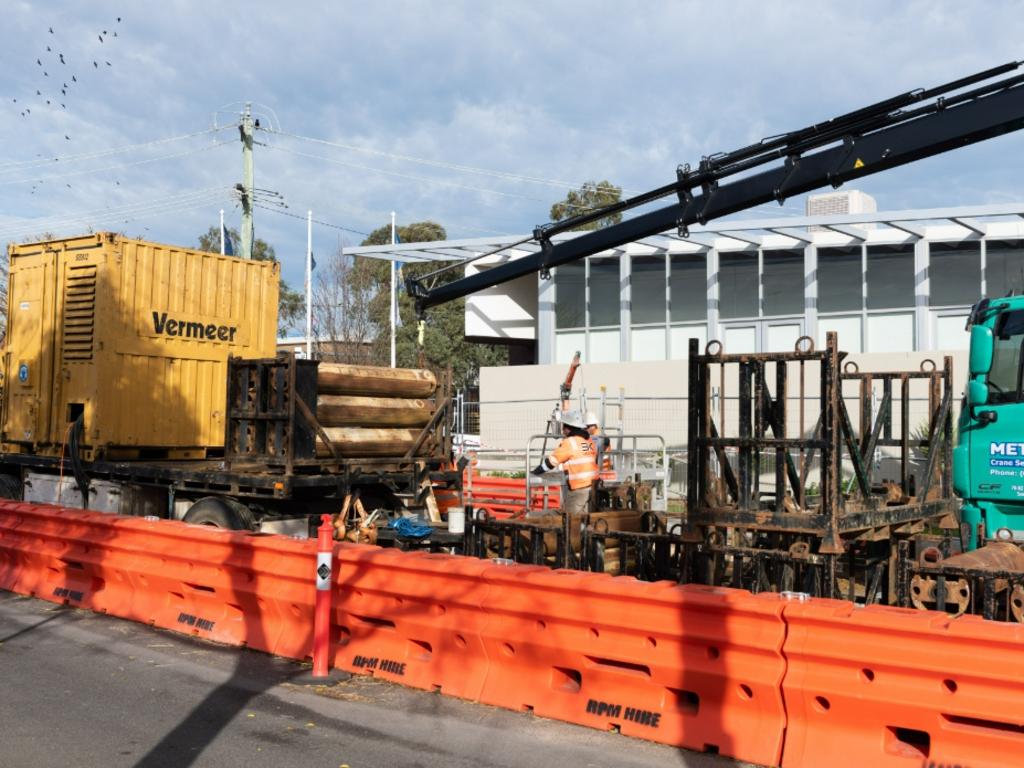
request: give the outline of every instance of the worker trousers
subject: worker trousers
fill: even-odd
[[[568,495],[563,504],[563,511],[572,515],[585,513],[588,509],[588,504],[592,487],[588,486],[583,488],[568,491]]]

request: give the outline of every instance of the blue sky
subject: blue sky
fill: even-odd
[[[237,226],[240,214],[228,190],[241,179],[241,148],[233,124],[245,100],[277,134],[258,134],[256,187],[281,194],[290,213],[303,218],[310,207],[316,218],[355,232],[318,225],[313,232],[317,254],[354,244],[397,211],[399,223],[433,218],[454,238],[525,233],[548,218],[550,204],[587,178],[607,178],[635,193],[671,181],[676,165],[833,116],[912,88],[928,87],[1023,56],[1020,4],[1007,2],[531,2],[290,2],[33,2],[6,0],[0,93],[0,240],[108,229],[170,243],[192,246],[224,207],[229,225]],[[882,210],[1021,201],[1023,132],[860,181]],[[289,283],[302,285],[305,221],[258,208],[255,232],[275,246]],[[750,215],[798,215],[803,198]]]

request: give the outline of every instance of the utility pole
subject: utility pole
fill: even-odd
[[[306,268],[306,359],[311,361],[312,357],[312,272],[313,266],[312,243],[312,210],[307,211],[307,243]]]
[[[396,297],[395,274],[395,265],[394,254],[390,261],[390,368],[396,368]],[[396,225],[395,220],[396,214],[393,210],[391,213],[391,243],[393,246],[396,242]]]
[[[250,103],[246,103],[239,128],[243,149],[243,180],[241,192],[242,213],[241,228],[241,251],[240,256],[245,259],[251,259],[253,247],[253,204],[254,182],[253,147],[253,121]]]

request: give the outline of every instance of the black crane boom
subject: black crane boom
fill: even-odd
[[[836,187],[847,181],[883,171],[1024,128],[1024,76],[1016,75],[991,82],[986,82],[1019,68],[1023,62],[1013,62],[928,90],[915,90],[800,130],[767,139],[733,152],[705,157],[694,171],[687,166],[678,168],[676,181],[613,205],[537,229],[533,238],[542,246],[538,252],[445,284],[427,287],[424,282],[430,275],[406,281],[408,293],[415,298],[419,316],[432,307],[534,272],[545,270],[675,228],[683,236],[688,235],[688,227],[830,185]],[[677,199],[670,205],[573,238],[553,242],[550,237],[612,213],[619,213],[673,194]],[[775,162],[776,166],[754,173],[757,167]]]

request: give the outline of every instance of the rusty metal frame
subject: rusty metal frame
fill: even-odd
[[[465,551],[468,556],[486,559],[493,550],[499,558],[507,558],[516,562],[548,566],[545,543],[545,536],[555,536],[556,550],[554,568],[571,568],[569,555],[566,545],[566,534],[561,525],[543,525],[520,520],[501,520],[493,518],[481,511],[466,507]]]
[[[871,582],[881,577],[873,564],[870,574],[861,573],[844,559],[858,542],[890,542],[889,562],[896,563],[895,542],[921,531],[926,523],[947,522],[952,509],[952,359],[947,356],[941,369],[929,360],[917,371],[862,373],[839,352],[836,334],[829,332],[824,349],[816,352],[810,339],[803,336],[793,352],[726,355],[715,341],[701,354],[697,340],[689,341],[689,454],[686,527],[683,535],[687,542],[685,579],[706,580],[694,571],[695,563],[719,559],[734,571],[732,576],[712,570],[712,579],[743,580],[744,562],[823,567],[822,592],[839,595],[836,574],[844,569],[865,580],[865,593],[874,598]],[[909,407],[912,380],[928,382],[928,434],[912,440]],[[870,460],[879,446],[899,447],[899,483],[874,482]],[[818,415],[812,431],[807,432],[808,366],[817,380]],[[727,427],[725,403],[727,370],[736,377],[738,412]],[[798,380],[799,436],[787,435],[788,422],[796,419],[788,395],[793,388],[788,378],[795,370]],[[750,547],[736,534],[754,532],[788,542],[784,547]],[[928,452],[920,489],[916,488],[910,469],[912,447]],[[774,490],[760,488],[762,458],[770,453],[776,458]],[[843,384],[858,386],[856,398],[860,405],[859,431],[852,423]],[[811,499],[808,490],[809,467],[820,456],[820,501]],[[799,540],[809,548],[797,562],[790,555],[788,545]],[[888,566],[888,601],[895,601],[895,567]],[[894,389],[899,387],[899,435],[894,437]],[[873,407],[874,386],[880,380],[883,394],[876,413]],[[849,484],[843,487],[844,459],[853,469]],[[713,384],[719,386],[717,409],[712,399]],[[735,470],[730,464],[727,451],[735,451]]]
[[[934,584],[934,598],[924,602],[934,603],[934,610],[942,612],[955,612],[956,606],[952,592],[960,581],[966,582],[970,591],[966,613],[979,614],[986,619],[1024,622],[1024,573],[1017,571],[957,566],[940,561],[933,563],[921,562],[910,554],[910,542],[903,541],[899,545],[897,572],[897,604],[903,607],[913,607],[912,586],[915,576],[931,580]],[[1015,599],[1022,602],[1012,605]]]

